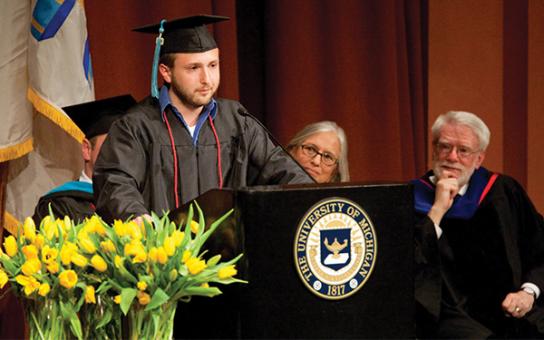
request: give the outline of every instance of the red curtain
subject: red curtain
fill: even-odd
[[[264,121],[284,144],[300,129],[308,123],[323,120],[333,120],[345,129],[348,137],[350,169],[354,181],[405,181],[424,172],[426,165],[426,106],[426,6],[424,1],[371,1],[349,0],[338,1],[320,0],[272,0],[259,3],[249,0],[238,0],[238,25],[240,60],[240,101]]]
[[[529,37],[528,30],[528,0],[508,0],[503,2],[503,24],[503,111],[503,132],[505,141],[515,140],[516,143],[503,143],[504,172],[516,178],[526,188],[528,181],[528,152],[527,148],[528,142],[528,97],[529,85],[528,81],[529,73],[528,65],[529,51],[528,41]]]

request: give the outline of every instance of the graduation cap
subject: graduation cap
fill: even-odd
[[[163,20],[158,24],[154,24],[136,28],[133,31],[144,33],[149,33],[158,34],[155,50],[152,70],[151,91],[153,97],[158,98],[158,93],[156,77],[157,72],[159,55],[167,53],[198,53],[208,51],[218,47],[212,35],[208,30],[206,25],[227,20],[230,17],[210,15],[195,15],[181,18],[170,21]]]
[[[163,28],[162,37],[163,39],[160,54],[171,53],[195,53],[208,51],[217,47],[216,43],[212,35],[208,30],[206,25],[227,20],[230,17],[210,15],[195,15],[181,18],[170,21],[163,20],[158,24],[154,24],[136,28],[133,31],[144,33],[160,34]]]
[[[82,131],[85,135],[85,138],[90,139],[98,135],[106,134],[114,121],[124,114],[132,106],[136,103],[135,99],[130,95],[123,95],[104,99],[65,107],[63,109],[74,122]]]

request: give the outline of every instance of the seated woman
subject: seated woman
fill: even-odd
[[[347,153],[348,153],[348,146],[346,136],[344,130],[335,123],[331,121],[323,121],[308,125],[296,134],[287,146],[287,150],[293,157],[314,179],[318,183],[343,182],[349,181],[349,173]]]

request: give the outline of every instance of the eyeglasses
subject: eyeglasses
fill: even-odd
[[[457,146],[442,142],[435,142],[434,144],[435,148],[439,155],[446,156],[444,155],[449,155],[453,150],[455,148],[457,156],[461,159],[465,159],[478,152],[478,150],[475,151],[468,147],[464,146]]]
[[[300,147],[305,155],[312,159],[318,155],[322,157],[321,158],[322,163],[328,166],[332,166],[336,164],[337,164],[338,161],[336,157],[331,154],[327,152],[319,152],[315,146],[314,145],[310,145],[302,144]]]

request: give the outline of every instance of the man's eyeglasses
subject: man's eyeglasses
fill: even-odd
[[[312,159],[318,155],[321,156],[321,162],[327,166],[331,166],[336,165],[338,161],[336,157],[335,157],[331,154],[327,152],[319,152],[315,146],[311,145],[302,144],[300,147],[305,155]]]
[[[465,159],[469,157],[475,153],[479,151],[477,150],[475,151],[468,147],[464,146],[457,146],[442,142],[435,142],[434,144],[435,148],[439,155],[446,156],[444,155],[449,155],[453,150],[455,148],[457,156],[461,159]]]

